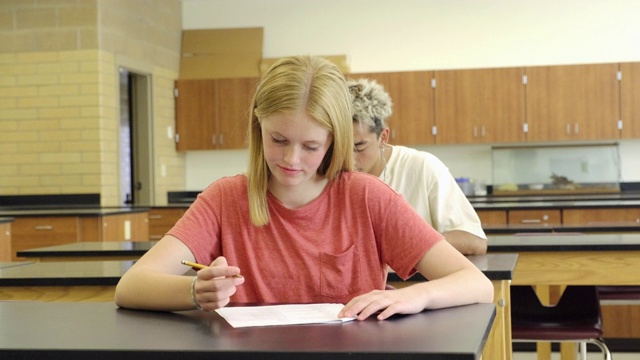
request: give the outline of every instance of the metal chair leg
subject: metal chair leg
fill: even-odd
[[[597,339],[590,339],[590,342],[594,344],[599,347],[602,352],[604,356],[604,360],[611,360],[611,355],[610,351],[605,343],[603,339],[599,338]]]

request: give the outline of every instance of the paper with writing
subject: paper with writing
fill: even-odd
[[[343,322],[354,320],[354,318],[338,318],[337,315],[344,305],[335,303],[321,303],[317,304],[300,304],[278,305],[256,306],[249,306],[227,307],[218,309],[215,311],[235,328],[241,327],[285,325],[300,324]]]

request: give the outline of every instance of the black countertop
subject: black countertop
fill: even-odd
[[[577,196],[570,200],[562,200],[550,197],[536,201],[519,199],[499,200],[491,199],[485,202],[471,202],[472,206],[477,210],[498,210],[507,209],[511,210],[518,209],[538,209],[543,208],[547,209],[560,208],[592,208],[615,207],[621,208],[628,207],[640,207],[640,199],[604,199],[596,200],[584,198]]]
[[[157,243],[156,241],[107,241],[105,242],[102,241],[98,242],[82,242],[53,246],[39,248],[35,248],[17,251],[17,257],[34,258],[40,258],[44,257],[51,258],[62,257],[66,258],[71,257],[80,257],[84,258],[99,257],[140,256],[144,255],[149,249]]]
[[[105,286],[116,285],[120,278],[131,266],[135,262],[132,260],[109,260],[105,261],[70,261],[24,262],[22,266],[0,267],[0,286],[92,286],[96,285]],[[492,280],[511,279],[518,254],[490,254],[482,255],[467,256],[470,260]],[[140,249],[125,250],[127,249],[115,250],[105,250],[120,255],[125,255],[132,250],[139,253]],[[79,255],[83,251],[77,252],[69,251],[68,247],[62,251],[67,257]],[[403,281],[394,273],[389,273],[389,281]],[[420,274],[416,274],[410,280],[415,281],[424,281],[424,277]],[[100,253],[100,249],[95,248],[86,250],[92,253]],[[83,243],[69,244],[70,245],[78,245]]]
[[[115,286],[126,271],[130,268],[134,261],[67,261],[63,262],[35,262],[18,266],[0,268],[0,287],[5,286]]]
[[[215,312],[192,311],[180,312],[159,312],[118,309],[113,303],[15,302],[0,302],[0,317],[7,326],[0,326],[0,358],[7,359],[13,358],[116,359],[145,359],[158,360],[182,358],[189,359],[253,360],[258,359],[363,359],[391,360],[399,359],[476,360],[480,357],[495,315],[495,304],[479,304],[427,311],[412,315],[398,315],[384,321],[370,319],[343,323],[237,328],[233,328]]]
[[[82,217],[103,216],[122,214],[133,213],[147,212],[151,209],[148,207],[86,207],[80,206],[76,207],[72,206],[62,206],[36,206],[20,207],[16,206],[0,207],[0,217],[12,217],[55,216],[78,216]]]
[[[592,194],[582,193],[573,194],[519,195],[502,195],[470,196],[468,199],[475,209],[524,209],[547,208],[563,208],[567,207],[586,208],[609,207],[613,206],[617,207],[640,206],[640,183],[633,182],[631,183],[620,183],[621,191],[614,193],[596,193]]]
[[[499,252],[527,252],[560,251],[636,251],[640,250],[640,234],[581,234],[577,233],[559,234],[540,234],[525,233],[518,235],[510,235],[488,236],[488,252],[492,253]]]
[[[621,207],[640,207],[640,183],[629,183],[629,189],[618,193],[584,194],[544,195],[521,195],[517,196],[501,195],[473,196],[467,197],[474,208],[478,210],[495,209],[526,209],[549,208],[563,208],[567,207],[578,208]],[[174,191],[168,193],[168,205],[165,207],[188,207],[196,198],[200,191]]]
[[[489,203],[512,202],[525,202],[570,201],[617,201],[640,200],[640,190],[630,190],[617,193],[583,194],[566,194],[532,195],[499,195],[473,196],[467,197],[472,204],[477,203]]]
[[[553,233],[561,235],[587,232],[592,233],[600,232],[601,233],[619,233],[640,232],[640,223],[636,222],[603,222],[601,223],[591,223],[584,225],[541,224],[524,224],[502,225],[486,225],[482,227],[486,235],[492,235],[508,234],[515,235],[523,233],[527,233],[549,234]]]
[[[508,254],[503,254],[471,255],[465,256],[472,262],[491,280],[511,280],[513,275],[513,271],[515,267],[518,255],[516,254]],[[387,281],[394,282],[399,282],[404,281],[394,272],[388,272]],[[423,275],[419,273],[416,273],[406,281],[426,281]]]

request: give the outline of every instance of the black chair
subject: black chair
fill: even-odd
[[[602,351],[605,360],[611,360],[611,354],[602,337],[602,319],[598,294],[596,286],[568,286],[555,306],[546,306],[542,304],[532,286],[511,286],[511,310],[512,336],[513,342],[578,342],[582,359],[586,359],[586,344],[591,343],[597,345]]]

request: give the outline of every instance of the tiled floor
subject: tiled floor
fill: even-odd
[[[617,353],[611,353],[612,360],[636,360],[640,359],[640,353],[619,352]],[[536,353],[534,352],[513,352],[513,360],[537,360]],[[589,351],[587,358],[589,360],[602,360],[603,358],[602,354],[597,351]],[[560,358],[559,353],[553,353],[551,359],[552,360],[559,360]]]

